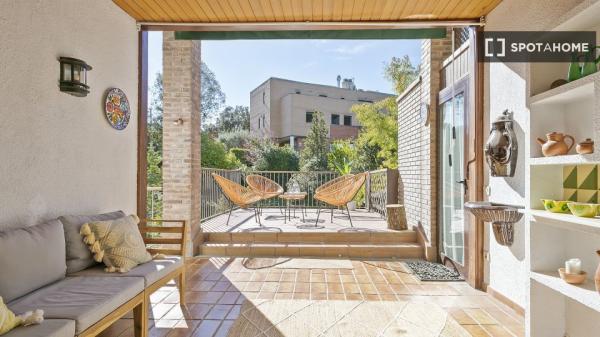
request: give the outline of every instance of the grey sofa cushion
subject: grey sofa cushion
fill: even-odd
[[[145,287],[147,287],[178,268],[183,265],[181,257],[177,256],[168,256],[163,259],[155,259],[135,267],[126,273],[108,273],[104,271],[104,266],[97,266],[69,275],[70,276],[90,276],[103,277],[101,276],[110,277],[143,277],[145,282]]]
[[[75,321],[71,320],[53,319],[49,320],[44,320],[41,324],[15,328],[2,337],[71,337],[75,336]]]
[[[66,269],[65,258],[65,241],[61,221],[54,220],[43,224],[4,231],[0,231],[0,295],[8,302],[46,285],[55,282],[64,278]]]
[[[82,225],[88,222],[97,221],[101,221],[118,219],[126,216],[124,212],[120,211],[115,211],[115,212],[93,215],[67,215],[59,217],[59,220],[63,223],[64,229],[64,235],[66,243],[67,274],[73,273],[83,270],[96,264],[88,247],[83,243],[83,239],[79,232]]]
[[[144,287],[143,278],[128,277],[124,278],[108,277],[69,277],[45,287],[7,304],[13,312],[23,312],[34,309],[43,309],[45,319],[70,319],[76,322],[76,334],[79,334],[143,291]]]

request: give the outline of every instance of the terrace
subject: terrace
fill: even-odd
[[[600,191],[600,76],[595,62],[505,62],[480,58],[486,31],[585,32],[600,32],[600,0],[463,0],[443,1],[291,0],[52,0],[38,1],[4,0],[0,2],[0,34],[4,48],[0,48],[0,97],[2,101],[0,143],[0,332],[3,337],[328,337],[339,336],[378,337],[399,336],[474,337],[594,337],[600,329],[600,284],[596,275],[600,220],[597,213]],[[391,169],[351,173],[366,177],[354,199],[332,207],[316,202],[316,189],[339,175],[332,172],[218,170],[201,166],[201,40],[280,39],[419,39],[419,73],[399,92],[392,109],[375,112],[395,119]],[[149,144],[149,31],[162,33],[163,109],[160,119],[161,183],[150,185]],[[287,216],[288,204],[279,197],[254,199],[233,209],[214,176],[225,177],[246,189],[250,173],[269,178],[289,193],[291,180],[297,179],[306,199]],[[572,137],[574,145],[550,154],[537,137],[560,138],[559,132]],[[503,127],[506,143],[489,138],[492,151],[484,152],[485,137]],[[359,129],[328,129],[344,137]],[[316,110],[310,107],[296,115],[303,121]],[[399,204],[405,212],[398,216],[386,207]],[[261,131],[272,122],[262,115]],[[296,147],[302,141],[283,134]],[[406,228],[389,226],[401,222]]]

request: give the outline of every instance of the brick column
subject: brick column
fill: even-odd
[[[185,219],[189,225],[188,239],[188,255],[198,249],[195,244],[201,236],[200,219],[200,134],[201,128],[200,95],[201,52],[200,41],[175,40],[173,32],[163,32],[163,106],[163,219]],[[181,119],[182,123],[175,123]]]

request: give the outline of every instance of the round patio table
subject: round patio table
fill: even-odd
[[[296,217],[296,208],[301,208],[302,218],[304,222],[304,217],[306,205],[305,200],[307,196],[307,192],[303,192],[291,193],[287,192],[278,196],[278,197],[286,202],[285,214],[284,219],[284,224],[289,219],[291,222],[291,213],[293,207],[294,213],[294,217]],[[302,201],[302,206],[300,206],[300,201]]]

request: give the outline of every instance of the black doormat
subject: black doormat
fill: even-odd
[[[441,264],[424,261],[404,261],[407,267],[413,271],[414,275],[418,277],[422,281],[462,281],[464,280],[460,274],[456,271],[445,266]]]

